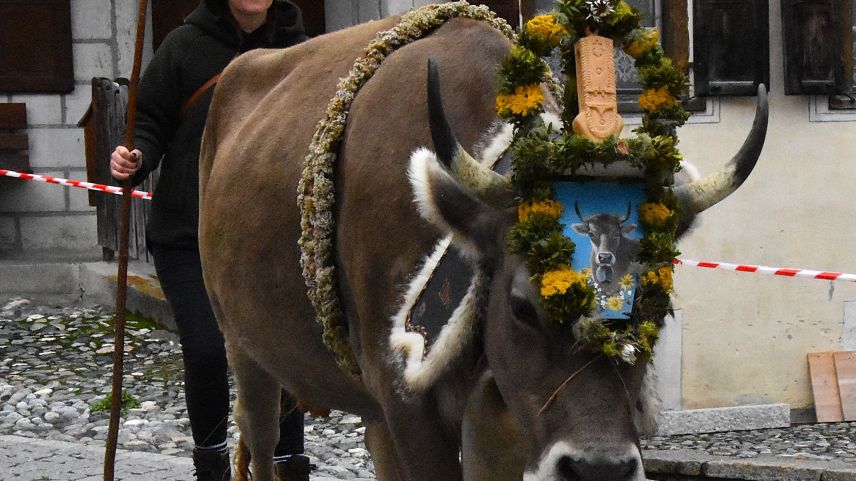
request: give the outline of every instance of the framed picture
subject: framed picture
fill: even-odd
[[[638,205],[645,201],[644,184],[637,182],[570,181],[555,184],[556,199],[564,205],[564,211],[560,221],[564,226],[564,234],[575,243],[576,247],[571,267],[577,271],[587,273],[596,293],[596,304],[595,315],[603,319],[626,320],[630,318],[640,267],[637,257],[642,232],[638,219]]]

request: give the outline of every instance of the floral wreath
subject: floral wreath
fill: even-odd
[[[677,98],[689,85],[686,76],[674,66],[658,43],[659,35],[655,28],[639,27],[640,13],[623,0],[557,0],[557,9],[549,14],[538,16],[526,23],[511,51],[500,66],[500,82],[496,105],[500,116],[513,123],[516,133],[510,147],[513,158],[512,182],[518,195],[518,222],[510,229],[507,239],[510,250],[525,257],[534,283],[539,289],[541,306],[555,322],[564,323],[576,319],[573,328],[578,345],[589,347],[606,355],[634,365],[638,359],[649,360],[665,316],[671,312],[673,261],[676,257],[675,234],[680,214],[671,186],[674,173],[681,169],[676,131],[689,117]],[[645,202],[638,206],[639,221],[645,231],[637,255],[642,268],[629,322],[619,324],[593,315],[598,294],[589,281],[589,273],[574,271],[570,265],[576,244],[563,234],[563,225],[559,222],[564,206],[556,200],[552,185],[555,179],[575,174],[583,166],[606,165],[623,161],[644,174]],[[572,122],[578,111],[574,43],[589,33],[596,33],[623,45],[624,52],[634,58],[643,90],[638,100],[644,112],[641,126],[634,131],[638,136],[630,138],[608,137],[600,144],[572,132]],[[562,113],[563,133],[558,134],[541,120],[544,98],[541,88],[549,70],[545,59],[557,49],[566,80],[562,100],[564,107]]]
[[[358,91],[373,75],[388,55],[400,48],[423,37],[452,18],[461,17],[485,22],[502,33],[513,42],[517,37],[507,22],[484,6],[473,6],[462,0],[440,4],[423,6],[406,13],[394,28],[379,32],[354,63],[347,76],[339,80],[335,94],[328,104],[324,118],[319,121],[306,155],[297,193],[297,203],[301,213],[300,261],[309,299],[315,308],[316,318],[322,329],[322,341],[335,355],[338,366],[355,377],[360,376],[360,368],[348,341],[348,327],[341,309],[337,289],[333,250],[335,191],[334,167],[351,105]]]

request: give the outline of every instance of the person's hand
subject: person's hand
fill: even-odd
[[[140,167],[142,159],[142,153],[136,149],[129,151],[125,146],[118,146],[111,155],[110,166],[111,173],[114,178],[121,181],[127,179],[137,171]]]

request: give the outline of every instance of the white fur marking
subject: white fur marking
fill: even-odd
[[[475,319],[476,301],[477,293],[482,284],[480,274],[475,275],[468,291],[435,341],[430,352],[424,353],[425,339],[420,333],[406,331],[406,322],[410,312],[430,279],[433,272],[451,244],[451,236],[447,236],[438,242],[433,253],[427,258],[419,273],[412,281],[404,297],[402,305],[394,317],[390,337],[390,344],[393,349],[402,352],[405,357],[405,368],[403,374],[404,382],[410,390],[420,392],[428,389],[443,372],[445,367],[458,356],[464,347],[469,344],[473,331],[472,327]]]
[[[574,459],[585,459],[590,453],[576,449],[571,444],[566,441],[558,441],[551,446],[540,460],[536,468],[525,471],[523,477],[523,481],[551,481],[562,479],[557,471],[560,460],[567,457]],[[624,450],[624,455],[625,459],[635,458],[637,462],[637,467],[632,481],[646,481],[640,453],[634,445],[628,445]]]
[[[435,153],[424,147],[420,147],[411,154],[408,171],[408,177],[414,192],[414,199],[423,218],[448,234],[453,234],[454,244],[464,256],[474,261],[480,259],[480,254],[476,247],[470,242],[468,237],[447,223],[436,206],[431,184],[431,178],[444,177],[453,182],[457,183],[448,172],[442,166]]]

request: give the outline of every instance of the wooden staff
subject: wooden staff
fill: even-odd
[[[113,481],[122,401],[122,382],[123,372],[126,298],[127,290],[128,249],[129,239],[129,223],[131,203],[131,195],[133,188],[130,177],[122,181],[123,195],[121,199],[120,222],[120,238],[117,283],[116,311],[114,325],[114,344],[112,380],[112,392],[110,418],[104,462],[104,481]],[[128,94],[128,101],[126,110],[127,124],[124,142],[129,151],[133,151],[136,119],[136,105],[146,21],[147,0],[140,0],[138,8],[134,60]]]

